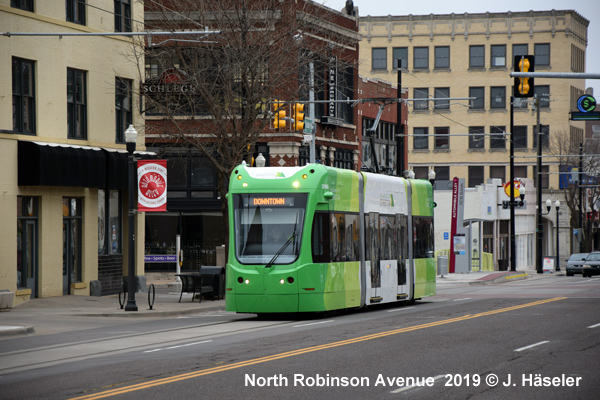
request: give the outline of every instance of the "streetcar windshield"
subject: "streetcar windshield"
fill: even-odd
[[[305,217],[307,194],[303,193],[261,193],[257,194],[236,194],[233,198],[236,259],[243,264],[263,264],[267,265],[290,264],[298,258]]]

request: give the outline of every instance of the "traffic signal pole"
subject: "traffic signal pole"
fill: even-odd
[[[514,105],[514,96],[510,96],[510,101],[510,161],[509,174],[510,182],[509,180],[510,190],[510,271],[516,271],[516,252],[515,229],[515,207],[514,184],[515,177],[514,174]]]

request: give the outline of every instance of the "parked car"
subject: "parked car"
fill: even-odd
[[[590,253],[586,259],[583,264],[582,273],[583,277],[590,277],[593,275],[600,275],[600,251],[598,252],[594,252]]]
[[[583,264],[589,253],[573,253],[567,261],[566,270],[566,276],[572,276],[576,273],[582,273]]]

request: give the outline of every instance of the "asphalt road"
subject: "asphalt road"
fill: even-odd
[[[229,313],[207,313],[181,318],[163,318],[150,321],[115,324],[77,332],[6,339],[0,342],[0,399],[87,399],[210,398],[285,399],[308,398],[353,399],[375,398],[460,399],[526,398],[531,399],[596,399],[600,390],[600,381],[597,377],[600,364],[600,278],[544,276],[539,278],[498,285],[475,286],[439,283],[437,296],[409,305],[379,307],[372,310],[326,315],[264,319]]]

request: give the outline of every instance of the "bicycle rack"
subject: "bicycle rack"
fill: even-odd
[[[155,302],[155,288],[154,284],[150,284],[148,288],[148,298],[149,310],[153,310],[154,300]]]
[[[123,309],[127,298],[127,288],[124,282],[122,282],[119,291],[118,296],[120,307],[120,309]]]

